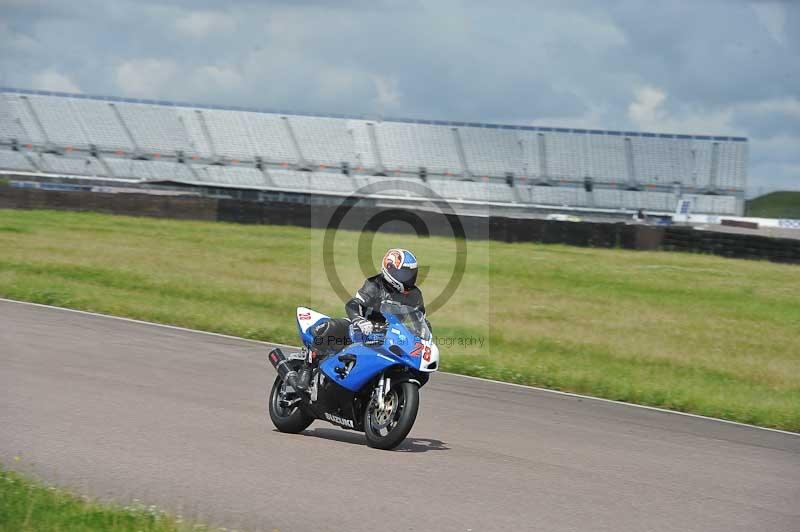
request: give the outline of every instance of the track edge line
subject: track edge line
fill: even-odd
[[[797,437],[800,437],[799,433],[707,416],[657,407],[598,397],[522,384],[507,382],[474,376],[445,372],[441,372],[456,377],[533,390],[581,399],[585,399],[677,415],[718,422],[747,428],[779,433]],[[104,318],[119,320],[143,325],[159,327],[174,330],[255,343],[266,346],[276,346],[297,349],[297,347],[286,344],[249,339],[236,336],[166,324],[70,308],[18,300],[0,297],[0,302],[6,302],[46,308]]]

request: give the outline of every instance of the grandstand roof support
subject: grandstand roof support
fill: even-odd
[[[714,142],[712,145],[710,169],[709,176],[708,191],[716,193],[718,186],[719,160],[719,155],[720,147],[719,142]]]
[[[277,186],[270,175],[269,172],[266,167],[262,165],[261,169],[260,170],[264,180],[264,186],[269,187],[275,187]]]
[[[104,169],[106,176],[111,177],[116,177],[112,169],[105,160],[99,152],[94,152],[97,154],[93,156],[98,160],[98,161],[102,168]]]
[[[461,175],[465,177],[470,177],[473,175],[469,168],[466,155],[458,128],[453,127],[451,129],[456,147],[457,148],[457,152],[461,167]]]
[[[203,112],[199,110],[195,110],[196,115],[202,131],[204,137],[209,148],[212,160],[216,161],[220,159],[217,153],[215,144],[208,128]]]
[[[640,189],[637,178],[635,164],[631,139],[629,137],[625,137],[624,139],[625,167],[627,175],[626,176],[626,185],[629,190],[638,190]]]
[[[50,140],[50,139],[30,100],[27,96],[23,95],[19,97],[24,103],[24,107],[30,115],[34,123],[38,129],[42,137],[45,141],[46,146],[48,150],[53,150],[54,146]]]
[[[537,133],[537,146],[539,158],[539,173],[540,183],[546,184],[550,184],[548,165],[548,160],[545,136],[543,133]]]
[[[194,165],[183,162],[182,164],[184,164],[194,179],[194,180],[199,181],[199,177],[195,168]]]
[[[37,158],[33,156],[31,150],[26,149],[22,150],[22,148],[20,151],[28,161],[35,170],[39,171],[43,171],[42,167],[37,160]]]
[[[298,169],[308,170],[312,169],[304,157],[301,148],[289,119],[285,116],[280,116],[295,151],[297,162]]]
[[[123,131],[127,137],[129,142],[134,148],[134,155],[141,155],[141,150],[133,135],[131,131],[127,125],[115,103],[111,102],[108,104],[111,108],[113,113],[119,122]]]
[[[366,124],[371,148],[372,149],[376,166],[375,171],[376,175],[386,175],[386,169],[383,162],[377,139],[377,134],[374,123],[370,122]]]
[[[90,137],[91,137],[89,133],[88,128],[81,113],[77,110],[75,108],[73,100],[68,100],[68,106],[83,135],[90,150],[94,149],[96,154],[97,150],[97,146],[89,141]]]
[[[512,195],[512,199],[513,203],[524,203],[525,201],[519,188],[516,183],[511,187]]]

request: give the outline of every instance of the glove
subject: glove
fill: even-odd
[[[360,318],[353,322],[354,327],[359,330],[362,334],[366,335],[370,335],[373,330],[373,323],[365,318]]]

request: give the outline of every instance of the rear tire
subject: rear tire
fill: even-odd
[[[390,412],[377,412],[377,405],[371,402],[364,415],[364,426],[367,443],[370,447],[387,450],[397,447],[406,437],[413,426],[418,412],[419,402],[419,389],[416,384],[409,382],[402,382],[392,386],[387,396],[387,401],[395,401],[395,405]]]
[[[302,403],[298,403],[290,407],[284,407],[279,404],[284,383],[280,377],[276,377],[269,396],[269,415],[274,425],[280,432],[289,433],[298,433],[303,431],[313,422],[315,418],[306,413],[303,408]]]

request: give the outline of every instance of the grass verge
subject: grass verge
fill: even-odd
[[[442,350],[442,370],[594,395],[800,432],[800,267],[692,254],[468,241],[465,275],[450,299],[430,315]],[[302,304],[336,316],[344,311],[323,271],[326,260],[334,263],[345,289],[351,294],[375,265],[358,266],[362,233],[338,231],[331,256],[322,258],[324,231],[282,226],[255,226],[46,211],[0,210],[0,296],[142,319],[251,338],[297,344],[293,307]],[[458,248],[453,240],[377,233],[372,244],[374,262],[387,247],[400,246],[414,249],[423,267],[421,286],[431,307],[450,279]]]
[[[138,506],[124,507],[100,503],[75,496],[63,490],[47,486],[16,473],[5,469],[0,464],[0,531],[19,532],[63,531],[68,532],[175,532],[189,530],[209,530],[208,528],[195,526],[190,528],[178,518],[169,516],[152,507]]]

